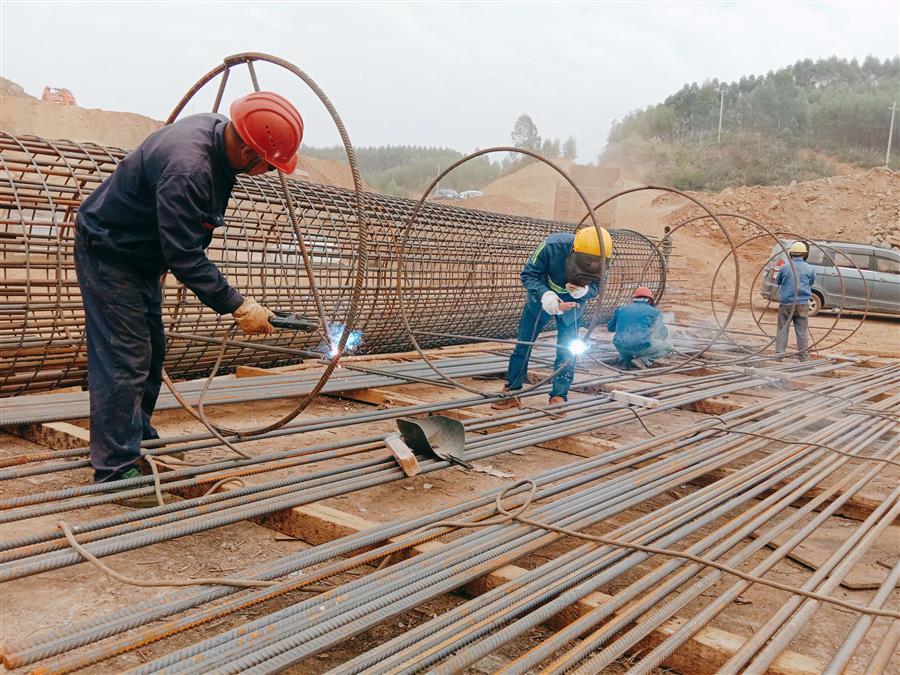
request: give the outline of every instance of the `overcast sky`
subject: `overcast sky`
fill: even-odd
[[[687,82],[716,78],[729,81],[783,67],[805,57],[890,58],[900,52],[900,0],[839,2],[499,3],[462,3],[138,2],[19,3],[0,0],[0,72],[38,97],[44,85],[71,88],[81,106],[142,113],[162,120],[185,91],[227,54],[259,50],[286,58],[307,72],[324,90],[343,117],[354,145],[408,144],[449,146],[462,151],[509,143],[513,123],[521,113],[530,113],[543,137],[577,137],[580,162],[596,161],[612,121],[634,109],[658,102]],[[259,67],[262,87],[282,92],[297,103],[306,122],[305,143],[331,145],[339,140],[327,115],[298,80],[268,67]],[[235,97],[250,90],[248,77],[232,77],[229,93]],[[193,107],[194,112],[208,111],[212,90]]]

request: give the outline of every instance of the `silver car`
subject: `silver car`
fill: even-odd
[[[872,245],[831,241],[810,241],[807,262],[816,272],[809,307],[809,315],[814,316],[823,310],[836,309],[847,311],[866,311],[868,294],[868,312],[900,315],[900,252]],[[787,250],[794,240],[782,240],[781,245],[775,244],[762,273],[761,294],[765,299],[779,302],[778,286],[775,282],[779,268],[787,263]],[[840,289],[843,281],[843,297]]]

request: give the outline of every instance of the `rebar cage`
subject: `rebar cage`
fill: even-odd
[[[399,314],[399,292],[413,331],[472,335],[486,338],[515,338],[524,292],[519,277],[524,260],[550,232],[573,230],[572,224],[427,203],[412,224],[408,225],[416,201],[366,192],[364,207],[368,223],[369,246],[360,327],[364,338],[358,353],[387,353],[409,350],[412,344]],[[83,199],[111,174],[127,151],[92,144],[0,134],[0,397],[85,383],[86,367],[83,309],[74,268],[73,247],[76,212]],[[238,290],[270,307],[316,316],[304,265],[277,178],[239,176],[226,215],[226,226],[217,232],[207,253]],[[349,305],[357,253],[356,201],[353,191],[289,179],[289,187],[311,256],[313,269],[328,316],[340,323]],[[170,274],[166,278],[164,318],[169,335],[165,368],[176,378],[198,377],[210,373],[220,346],[180,339],[178,334],[225,338],[233,322],[204,306]],[[664,291],[665,268],[655,247],[644,235],[628,230],[612,230],[614,254],[601,298],[590,305],[585,316],[601,321],[629,299],[636,286],[648,285],[657,297]],[[301,358],[229,343],[223,362],[223,372],[242,364],[272,368]],[[272,346],[311,350],[323,348],[320,335],[279,330],[270,336],[241,340]],[[462,342],[459,338],[422,334],[418,342],[425,348]]]

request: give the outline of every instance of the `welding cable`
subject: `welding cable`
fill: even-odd
[[[836,598],[832,596],[816,593],[794,586],[774,581],[750,574],[716,561],[682,551],[638,544],[628,541],[590,534],[535,520],[522,515],[531,505],[537,486],[530,478],[512,484],[498,494],[495,500],[495,507],[500,516],[492,521],[444,521],[437,524],[442,526],[462,528],[470,528],[496,525],[514,521],[542,529],[610,546],[626,548],[652,554],[681,558],[740,578],[751,583],[763,585],[790,593],[830,604],[865,615],[900,619],[900,611],[889,610],[861,605]],[[526,483],[531,486],[524,503],[511,512],[502,505],[502,499],[510,489],[517,488]]]
[[[833,453],[847,457],[857,461],[864,461],[881,462],[895,466],[900,467],[900,462],[884,458],[873,457],[860,455],[839,450],[831,446],[807,441],[797,441],[771,435],[745,431],[730,428],[713,426],[705,428],[704,431],[710,430],[716,432],[738,434],[769,440],[785,444],[818,447]]]
[[[574,663],[589,655],[612,638],[619,629],[635,626],[628,634],[622,636],[581,668],[580,673],[596,672],[636,645],[656,628],[716,584],[723,574],[718,572],[702,577],[660,607],[665,598],[696,577],[697,566],[693,565],[660,586],[656,583],[659,579],[655,570],[646,580],[653,592],[638,604],[629,606],[629,610],[583,639],[567,654],[557,660],[549,670],[556,674],[568,671]],[[846,476],[840,479],[767,531],[758,535],[740,552],[733,554],[726,562],[731,566],[739,565],[782,533],[814,511],[820,511],[751,571],[758,575],[766,573],[825,522],[877,475],[879,468],[873,467],[864,472],[863,467],[856,467]],[[688,620],[645,655],[639,666],[641,672],[647,672],[665,661],[675,650],[709,621],[711,614],[706,614],[708,606],[701,614]],[[717,595],[716,602],[722,610],[750,585],[742,583],[735,591]],[[883,429],[874,434],[867,432],[857,443],[863,448],[884,433]],[[805,493],[813,486],[820,483],[823,476],[809,480],[794,496]],[[828,472],[832,473],[846,463],[846,459],[832,458]],[[596,626],[605,615],[605,608],[594,612],[595,620],[586,619]],[[579,626],[573,625],[564,629],[572,640],[579,631]],[[893,450],[889,455],[896,456],[899,451]],[[795,502],[792,497],[787,506]],[[550,639],[556,643],[556,636]]]
[[[577,641],[571,650],[546,668],[548,674],[558,675],[569,670],[574,664],[594,652],[621,630],[635,625],[639,627],[617,641],[616,652],[611,652],[612,658],[630,649],[702,592],[712,586],[722,574],[717,572],[702,578],[693,588],[681,594],[676,605],[671,603],[657,610],[666,597],[697,576],[700,566],[691,564],[674,576],[669,576],[684,564],[676,558],[646,574],[615,595],[610,601],[584,615],[508,666],[511,675],[521,675],[534,665],[570,642]],[[736,567],[815,510],[820,512],[778,550],[787,552],[823,523],[877,474],[878,468],[854,467],[849,473],[795,510],[790,509],[799,495],[804,494],[843,466],[848,460],[832,457],[814,465],[751,509],[758,511],[759,517],[735,532],[732,520],[721,527],[730,536],[705,553],[707,557],[724,555],[760,527],[771,523],[773,508],[776,513],[788,510],[787,516],[753,538],[742,550],[732,555],[725,563]],[[780,556],[774,552],[769,566],[755,569],[755,573],[766,572]],[[690,552],[701,552],[707,546],[699,542],[688,547]],[[598,625],[595,632],[578,640],[586,630]],[[648,590],[650,594],[637,601],[636,597]],[[614,611],[616,615],[609,622],[605,621]],[[863,447],[870,439],[859,439]],[[900,449],[889,454],[896,456]]]
[[[783,468],[777,468],[781,465],[780,461],[778,466],[773,464],[773,470],[775,472],[771,474],[770,481],[775,481],[780,480],[780,476],[783,472]],[[739,481],[742,483],[746,480],[739,475],[729,479],[730,482]],[[304,653],[309,653],[309,648],[304,647],[301,651]],[[722,461],[729,461],[735,458],[722,458],[718,458]],[[403,611],[392,607],[391,610],[392,612],[397,611]],[[292,638],[291,642],[296,644],[296,638]],[[684,477],[675,477],[679,480],[684,480]],[[577,513],[583,512],[583,509],[579,509]],[[640,493],[646,493],[646,490],[641,490]],[[770,462],[772,460],[762,460],[766,462]],[[385,600],[386,602],[385,598],[380,598],[382,599],[378,601]],[[272,620],[274,620],[278,617],[273,617]],[[342,589],[348,592],[348,589]],[[597,497],[598,499],[601,497]]]
[[[487,619],[497,624],[503,621],[503,613],[512,611],[492,604],[494,598],[502,598],[505,605],[511,593],[505,586],[501,586],[441,616],[440,620],[433,620],[333,670],[333,675],[347,675],[361,672],[377,663],[380,667],[391,668],[391,672],[408,672],[426,667],[444,657],[432,652],[427,661],[421,659],[429,645],[441,645],[441,653],[446,654],[457,650],[466,642],[479,637],[473,632],[478,625],[478,633],[483,634],[490,629]],[[722,536],[727,535],[710,553],[722,552],[742,540],[744,536],[769,519],[768,512],[777,501],[783,507],[793,503],[798,493],[817,483],[838,465],[833,463],[831,468],[821,465],[810,469],[781,488],[738,518],[691,546],[689,550],[701,551]],[[634,595],[622,592],[559,632],[527,655],[506,666],[503,671],[515,674],[529,672],[532,667],[582,632],[589,625],[597,622],[631,601]],[[632,584],[634,589],[655,588],[654,584],[683,563],[672,561],[663,566],[670,568],[669,572],[656,569],[642,585]],[[450,625],[454,612],[458,618],[457,641],[451,642],[447,631],[437,632],[443,627]],[[623,561],[603,573],[609,578],[624,573],[629,569]],[[547,574],[537,567],[534,579],[542,584],[542,590],[549,582]],[[629,567],[650,556],[643,555],[634,560],[634,556],[629,557]],[[807,504],[799,514],[792,516],[798,520],[802,517],[804,510],[811,511],[813,507]],[[408,670],[395,670],[405,657],[411,659],[404,664]],[[521,589],[525,577],[516,577],[516,585]],[[736,524],[743,520],[749,521],[736,531]],[[625,626],[633,620],[633,614],[631,619],[621,618]],[[519,605],[517,612],[527,611],[528,607]],[[479,617],[485,617],[486,621],[475,624]],[[405,647],[407,656],[397,652]],[[422,639],[428,634],[427,643]],[[534,604],[540,601],[534,596]],[[816,499],[825,500],[827,495]],[[387,654],[393,654],[388,661]]]
[[[231,578],[223,577],[188,579],[190,580],[176,579],[148,580],[128,577],[111,568],[94,556],[78,543],[68,524],[60,520],[57,525],[63,532],[70,546],[87,561],[111,578],[124,584],[142,587],[180,587],[203,586],[228,586],[242,588],[269,587],[278,585],[282,582],[264,580]],[[325,592],[332,589],[327,587],[304,586],[304,590],[312,592]]]
[[[142,611],[141,616],[146,616],[147,612],[152,610],[157,618],[161,616],[165,616],[165,614],[160,615],[157,610],[148,607]],[[53,652],[48,653],[45,649],[42,653],[48,655]],[[115,631],[111,633],[106,632],[107,635],[116,634],[114,633],[119,631]],[[140,624],[138,623],[134,624],[129,624],[133,627]],[[45,658],[41,656],[37,656],[37,658]],[[36,655],[42,652],[35,652]],[[54,653],[59,653],[58,649]],[[592,460],[595,462],[600,460]],[[288,568],[288,572],[289,570],[292,568]],[[84,642],[80,643],[84,645]]]

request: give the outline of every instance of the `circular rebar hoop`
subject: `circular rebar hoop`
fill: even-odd
[[[797,286],[797,276],[790,256],[781,241],[782,237],[792,238],[796,240],[808,241],[809,246],[820,250],[837,272],[840,289],[841,305],[845,296],[844,277],[834,258],[826,249],[837,250],[832,247],[808,240],[795,232],[784,230],[772,230],[756,220],[742,214],[720,213],[722,217],[741,219],[762,230],[763,234],[756,235],[741,242],[734,248],[739,249],[748,243],[767,236],[773,239],[781,249],[791,267],[794,280],[794,297],[796,306]],[[777,339],[777,333],[773,336],[766,331],[761,324],[763,314],[769,306],[771,299],[767,301],[766,307],[757,318],[754,302],[755,296],[754,291],[763,269],[767,263],[775,257],[773,253],[756,273],[749,289],[750,309],[755,323],[763,336],[771,340],[761,349],[767,349]],[[824,348],[831,349],[844,342],[858,332],[868,314],[871,294],[861,269],[852,260],[847,258],[856,269],[866,291],[866,307],[856,326],[840,339]],[[823,336],[810,344],[807,349],[814,349],[830,336],[836,328],[843,312],[840,306],[834,320]],[[713,278],[713,286],[723,263],[733,254],[729,251],[719,264]],[[719,323],[718,314],[711,296],[711,305],[715,321]],[[688,221],[702,220],[707,217],[702,215]],[[734,341],[728,338],[736,346],[747,349]],[[751,355],[758,355],[763,350],[759,350]]]
[[[167,120],[167,124],[172,123],[192,98],[213,78],[222,73],[222,80],[215,99],[214,110],[220,105],[231,67],[241,63],[247,63],[255,91],[260,89],[254,65],[254,61],[263,61],[282,67],[300,78],[320,100],[331,116],[341,138],[351,170],[356,200],[357,232],[356,271],[345,322],[336,346],[332,348],[327,319],[312,267],[311,257],[299,227],[292,197],[283,173],[279,170],[279,179],[284,205],[287,209],[296,244],[300,248],[307,277],[328,351],[326,367],[313,387],[298,403],[294,409],[277,421],[254,429],[238,430],[217,426],[216,431],[238,434],[252,435],[265,433],[280,428],[300,415],[317,397],[337,366],[356,324],[361,304],[367,265],[367,230],[362,183],[354,150],[341,117],[323,90],[302,70],[290,62],[271,55],[255,52],[247,52],[226,57],[222,63],[202,77],[181,100]],[[222,346],[217,363],[221,362],[227,350],[227,337]],[[204,424],[208,425],[200,399],[199,414]],[[207,384],[216,374],[215,369],[208,377]]]
[[[686,360],[680,363],[662,368],[653,368],[649,371],[656,375],[673,371],[700,359],[704,353],[724,335],[736,309],[740,290],[740,264],[735,251],[735,245],[727,229],[714,213],[701,201],[687,193],[675,188],[663,186],[649,185],[626,189],[614,194],[595,205],[580,221],[579,225],[583,223],[589,215],[593,218],[593,214],[608,203],[628,194],[651,190],[666,192],[678,195],[692,202],[706,212],[707,216],[713,220],[720,229],[728,244],[735,261],[735,286],[727,316],[724,325],[720,325],[718,332],[693,355],[689,356]],[[585,336],[589,338],[595,326],[597,316],[594,316]],[[668,234],[669,238],[673,236],[685,223],[676,225]],[[604,364],[609,368],[621,372],[627,372],[614,366]],[[662,255],[654,244],[656,255],[662,259]]]
[[[445,176],[463,164],[478,157],[492,153],[503,152],[524,154],[544,163],[564,178],[575,191],[589,213],[593,225],[597,232],[601,253],[601,262],[600,277],[605,280],[606,276],[606,253],[600,226],[583,192],[566,172],[552,161],[531,150],[506,146],[496,146],[472,152],[461,158],[442,171],[423,192],[404,228],[402,244],[394,242],[399,271],[397,278],[397,297],[398,311],[411,344],[430,369],[446,382],[460,389],[482,396],[496,396],[496,392],[486,392],[458,381],[440,369],[428,356],[421,347],[410,325],[403,297],[404,249],[409,239],[411,228],[428,196]],[[546,384],[577,360],[577,355],[571,354],[564,363],[539,382],[516,391],[508,397],[520,397]],[[597,303],[602,302],[605,284],[601,283]],[[531,349],[533,345],[529,344],[526,359],[530,358]]]

